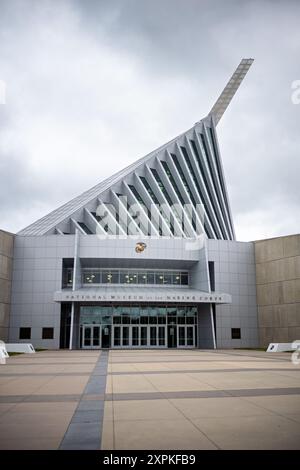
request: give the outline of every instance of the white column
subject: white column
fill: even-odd
[[[74,302],[72,302],[71,311],[71,317],[70,332],[69,349],[72,350],[73,337],[74,321]]]
[[[75,230],[74,245],[74,257],[73,276],[72,289],[73,293],[76,290],[77,286],[77,280],[78,272],[77,274],[78,266],[78,250],[79,236],[79,232],[76,228]],[[71,311],[71,315],[70,334],[69,349],[72,350],[73,343],[74,321],[74,316],[75,304],[76,303],[72,302]]]
[[[212,304],[210,304],[210,311],[211,321],[212,331],[213,339],[214,349],[216,349],[216,345],[215,328],[213,315],[213,311]]]

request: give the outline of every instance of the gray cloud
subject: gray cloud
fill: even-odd
[[[298,180],[300,165],[299,105],[291,104],[291,82],[300,78],[299,62],[300,34],[298,24],[300,5],[298,1],[247,1],[154,0],[150,2],[135,0],[94,1],[68,0],[11,0],[1,2],[0,31],[0,78],[7,82],[7,104],[0,106],[0,206],[1,228],[16,231],[188,128],[207,113],[241,58],[254,57],[255,61],[239,91],[218,126],[219,139],[238,239],[246,240],[299,232],[300,208],[300,187]]]

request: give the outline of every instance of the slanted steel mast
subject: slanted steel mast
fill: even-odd
[[[214,116],[215,124],[216,126],[226,110],[244,78],[246,75],[254,60],[255,59],[249,58],[250,59],[243,58],[240,63],[228,82],[224,89],[212,108],[209,114]]]

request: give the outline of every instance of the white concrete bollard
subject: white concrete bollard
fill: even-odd
[[[293,351],[297,350],[300,345],[300,341],[295,341],[292,343],[270,343],[267,349],[267,352],[280,352]]]
[[[30,353],[35,353],[35,350],[32,344],[28,343],[6,343],[6,348],[7,352],[11,352]]]
[[[5,344],[4,342],[0,340],[0,364],[6,365],[6,360],[9,356],[6,349]]]

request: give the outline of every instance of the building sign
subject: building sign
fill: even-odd
[[[177,292],[173,294],[167,293],[165,294],[161,293],[157,294],[153,293],[139,293],[141,294],[133,293],[97,293],[93,290],[91,293],[76,291],[72,292],[68,291],[59,291],[54,294],[54,301],[61,302],[108,302],[106,301],[112,302],[116,301],[121,302],[130,302],[134,301],[147,302],[172,302],[187,303],[191,302],[204,303],[231,303],[231,296],[228,294],[205,293],[201,292],[195,293],[179,293]]]

